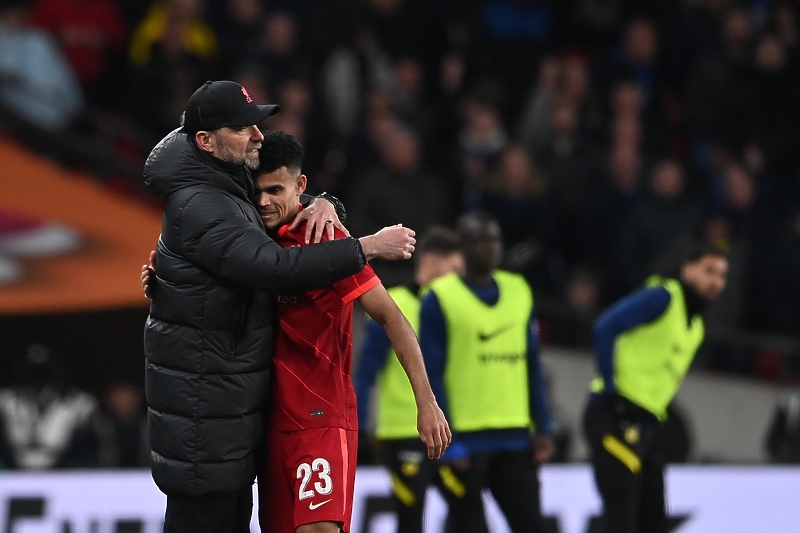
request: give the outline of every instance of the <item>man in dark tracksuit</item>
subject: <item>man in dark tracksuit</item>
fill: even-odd
[[[457,224],[465,265],[463,276],[452,272],[433,281],[420,306],[420,342],[433,391],[453,430],[453,442],[441,460],[447,464],[439,471],[449,504],[448,528],[457,533],[481,533],[487,530],[481,502],[481,489],[490,489],[513,533],[539,533],[544,531],[540,502],[539,465],[550,458],[553,451],[552,426],[538,350],[538,339],[532,290],[523,276],[499,269],[502,258],[502,237],[498,223],[485,212],[476,211],[463,214]]]
[[[679,279],[652,277],[646,282],[646,287],[622,299],[600,316],[594,327],[594,349],[599,375],[592,383],[590,399],[584,414],[584,430],[591,450],[594,478],[603,502],[604,514],[604,531],[608,533],[661,533],[667,530],[664,494],[664,423],[668,408],[679,388],[704,337],[704,326],[700,312],[724,289],[728,266],[727,259],[715,248],[703,245],[692,251],[682,265]]]
[[[264,137],[256,126],[277,110],[277,106],[256,105],[243,87],[233,82],[206,82],[189,99],[181,128],[170,133],[153,149],[144,166],[145,183],[153,193],[164,198],[164,213],[155,271],[157,285],[145,329],[146,385],[153,479],[167,497],[164,532],[249,532],[257,457],[262,445],[263,416],[273,345],[273,290],[288,293],[323,287],[361,270],[370,257],[407,258],[413,250],[413,232],[398,227],[380,237],[341,239],[317,245],[283,249],[266,235],[260,216],[251,201],[254,190],[250,170],[258,166],[258,149]]]

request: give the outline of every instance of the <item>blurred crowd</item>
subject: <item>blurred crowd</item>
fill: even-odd
[[[686,243],[699,238],[716,242],[731,254],[730,286],[708,318],[713,328],[795,336],[800,328],[800,162],[797,89],[800,78],[800,33],[797,2],[770,0],[220,0],[2,0],[0,15],[0,108],[55,135],[123,120],[137,130],[140,145],[119,143],[112,148],[139,161],[161,136],[176,127],[189,95],[207,79],[232,79],[244,85],[256,102],[278,102],[283,109],[265,127],[288,131],[305,145],[309,193],[327,191],[341,198],[349,210],[348,227],[357,236],[400,222],[420,232],[433,223],[449,223],[465,209],[485,208],[501,221],[506,247],[506,265],[528,276],[540,303],[545,341],[586,345],[588,328],[549,318],[547,302],[585,325],[598,311],[657,271],[668,271]],[[712,346],[699,361],[709,367],[753,374],[760,363],[751,351],[737,355]],[[375,267],[387,285],[411,281],[411,265],[395,264]]]
[[[42,344],[30,344],[23,355],[15,359],[13,385],[0,389],[0,469],[39,470],[43,469],[99,467],[112,468],[131,468],[149,466],[150,458],[143,393],[137,385],[122,382],[112,383],[107,386],[100,401],[93,395],[74,386],[72,380],[60,355]]]

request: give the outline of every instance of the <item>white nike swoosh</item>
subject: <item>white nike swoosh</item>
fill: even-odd
[[[333,500],[331,499],[327,499],[329,500],[326,500],[317,504],[315,504],[312,502],[309,503],[309,508],[310,510],[314,510],[331,501]]]

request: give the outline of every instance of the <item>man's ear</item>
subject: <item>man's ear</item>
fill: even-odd
[[[207,131],[199,131],[195,133],[195,143],[201,150],[209,152],[213,152],[213,139],[211,134]]]
[[[303,194],[307,186],[307,179],[306,175],[302,174],[298,176],[296,183],[296,191],[298,195]]]

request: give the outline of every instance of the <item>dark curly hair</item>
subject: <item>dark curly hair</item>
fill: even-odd
[[[282,167],[286,167],[291,170],[299,171],[302,167],[304,155],[304,150],[301,144],[291,135],[283,131],[277,130],[271,130],[264,133],[264,139],[260,151],[260,160],[259,173],[270,173]]]

